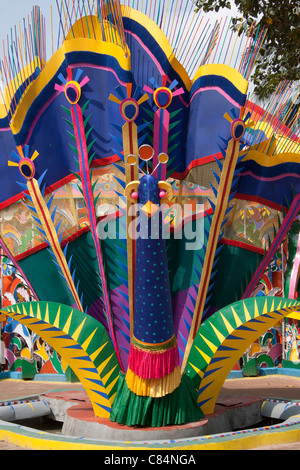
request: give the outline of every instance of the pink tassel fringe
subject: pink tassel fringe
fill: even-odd
[[[145,379],[159,379],[173,372],[174,368],[179,365],[179,353],[177,345],[169,349],[159,352],[151,352],[137,348],[133,346],[130,349],[128,360],[128,367],[138,376]]]

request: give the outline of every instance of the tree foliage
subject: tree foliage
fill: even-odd
[[[298,0],[197,0],[195,2],[197,10],[202,10],[205,12],[214,11],[218,12],[220,9],[225,8],[231,9],[232,4],[234,4],[242,18],[237,18],[237,24],[242,21],[246,23],[249,29],[254,22],[260,29],[265,25],[268,29],[264,43],[260,50],[252,77],[253,82],[255,87],[254,92],[260,99],[267,98],[283,80],[300,80],[300,4]]]

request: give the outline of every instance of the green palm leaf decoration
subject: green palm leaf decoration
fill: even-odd
[[[102,324],[92,317],[71,307],[53,302],[38,301],[22,303],[4,308],[2,312],[23,324],[38,335],[57,351],[68,364],[77,376],[85,389],[91,402],[96,416],[103,417],[109,417],[112,404],[115,396],[120,368],[116,355],[108,335]]]
[[[238,360],[250,345],[262,334],[285,317],[290,315],[296,310],[300,308],[300,301],[277,297],[257,297],[238,301],[216,312],[201,325],[194,340],[189,356],[185,372],[191,377],[198,392],[198,403],[205,415],[213,412],[218,395],[228,375]]]

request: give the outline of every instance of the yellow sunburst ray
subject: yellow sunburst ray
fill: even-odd
[[[86,321],[86,318],[84,318],[84,319],[72,335],[73,339],[76,341],[77,341],[80,334]]]
[[[54,326],[58,328],[59,328],[60,316],[61,310],[61,306],[59,306],[53,325]]]
[[[31,158],[31,161],[33,161],[39,156],[39,152],[36,150],[35,150]]]
[[[207,364],[210,362],[211,358],[210,356],[206,354],[202,351],[196,346],[196,348],[199,353],[203,358]]]
[[[200,377],[201,379],[204,375],[204,372],[193,364],[194,363],[189,362],[188,364],[191,366]]]
[[[242,323],[242,322],[237,313],[236,312],[232,306],[231,308],[236,324],[236,328],[238,328]]]
[[[95,329],[89,336],[82,344],[83,345],[81,345],[84,350],[88,350],[87,349],[91,342],[98,328],[95,328]]]
[[[72,322],[73,312],[73,310],[72,310],[68,317],[66,322],[65,324],[62,328],[63,331],[67,334],[69,334],[70,326]]]
[[[220,312],[221,317],[227,330],[228,334],[230,334],[233,330],[234,328],[233,327],[223,314]]]
[[[98,367],[97,369],[100,375],[102,376],[102,372],[111,359],[113,355],[112,353],[112,355],[108,357],[105,361],[101,362],[101,363]],[[111,372],[109,372],[109,375],[111,375]]]
[[[108,385],[106,385],[106,390],[109,395],[111,391],[112,390],[116,383],[119,379],[119,376],[118,376]],[[112,397],[109,398],[112,399]]]
[[[214,354],[217,349],[217,346],[209,340],[204,336],[199,333],[199,335],[201,338],[207,345]]]
[[[94,362],[98,356],[107,344],[107,341],[106,343],[99,347],[95,352],[90,355],[90,356],[93,361]]]
[[[110,93],[109,100],[114,102],[118,104],[122,103],[121,102],[121,100],[114,95],[112,93],[111,95]]]
[[[36,316],[37,319],[42,320],[40,306],[38,302]]]
[[[44,321],[47,323],[49,323],[49,305],[47,302],[45,316]]]
[[[245,304],[245,302],[243,302],[243,307],[245,316],[245,320],[247,321],[251,320],[251,316]]]
[[[209,323],[210,325],[214,331],[216,335],[221,343],[223,342],[225,338],[221,332],[210,322]]]

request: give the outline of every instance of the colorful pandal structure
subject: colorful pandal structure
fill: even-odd
[[[299,112],[295,106],[297,90],[292,82],[281,83],[267,105],[260,107],[247,95],[251,72],[267,31],[254,26],[249,32],[223,16],[215,22],[195,11],[192,2],[181,0],[170,2],[75,0],[58,2],[58,45],[55,53],[52,10],[51,17],[52,57],[47,61],[46,21],[38,7],[6,38],[0,70],[4,85],[0,113],[0,168],[1,247],[29,287],[33,302],[19,302],[0,309],[12,322],[19,322],[51,346],[76,375],[87,392],[96,417],[106,418],[120,424],[158,427],[191,423],[214,411],[216,399],[225,380],[242,355],[263,333],[286,318],[297,318],[300,303],[297,292],[299,276],[299,247],[289,260],[287,286],[279,295],[256,295],[262,279],[286,241],[300,209],[300,168]],[[279,268],[284,275],[287,264],[282,256]]]

